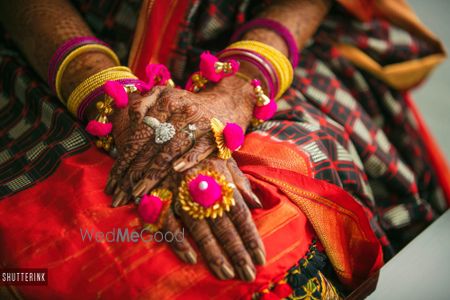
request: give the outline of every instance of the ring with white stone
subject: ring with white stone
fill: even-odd
[[[165,123],[167,122],[161,123],[160,121],[153,117],[147,116],[145,116],[143,122],[147,125],[151,127],[155,132],[155,142],[158,144],[162,144],[167,142],[171,140],[175,135],[176,131],[174,126],[170,123]]]
[[[183,127],[183,131],[187,133],[188,136],[192,143],[193,144],[195,144],[196,136],[196,132],[197,128],[195,124],[188,124],[184,129]]]

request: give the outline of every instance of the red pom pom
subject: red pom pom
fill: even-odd
[[[281,298],[277,295],[271,292],[267,293],[263,293],[261,297],[260,296],[260,300],[280,300]]]
[[[219,61],[218,58],[211,54],[210,53],[209,51],[206,51],[201,54],[200,59],[200,66],[199,68],[205,78],[209,80],[209,81],[216,82],[220,81],[223,77],[223,73],[221,72],[217,73],[215,67],[215,63]]]
[[[222,196],[222,191],[221,187],[214,178],[204,175],[200,174],[188,183],[188,190],[191,195],[193,200],[201,205],[206,208],[210,207],[216,203]]]
[[[234,123],[227,123],[223,131],[225,146],[231,150],[231,151],[235,151],[239,149],[242,145],[244,142],[244,138],[245,136],[242,128],[238,125]]]
[[[138,212],[142,219],[147,223],[153,224],[157,222],[161,213],[163,205],[162,201],[159,197],[152,195],[144,195],[139,203],[138,210]]]
[[[114,81],[107,81],[104,85],[104,90],[107,95],[114,99],[114,103],[117,108],[123,108],[127,106],[128,104],[128,95],[125,90],[123,86],[118,82]]]
[[[281,298],[286,298],[291,295],[293,291],[290,285],[286,283],[279,283],[281,284],[276,285],[272,292]]]
[[[268,120],[273,117],[277,110],[277,105],[275,101],[271,99],[269,103],[267,105],[261,106],[255,106],[254,108],[253,115],[256,119],[265,121]]]
[[[112,123],[101,123],[95,120],[90,120],[92,121],[89,121],[86,127],[86,131],[90,134],[98,137],[102,137],[108,135],[112,130]]]

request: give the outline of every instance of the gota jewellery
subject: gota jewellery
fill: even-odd
[[[268,45],[255,41],[243,41],[235,42],[215,56],[208,52],[201,53],[199,71],[192,74],[185,87],[188,91],[199,92],[210,83],[215,83],[229,76],[236,75],[244,78],[252,85],[255,102],[252,125],[258,125],[274,116],[277,108],[276,101],[292,83],[293,75],[292,65],[296,65],[298,57],[295,40],[285,27],[273,20],[257,19],[247,24],[234,35],[236,39],[252,27],[265,27],[277,32],[287,44],[289,51],[289,59],[278,50]],[[89,77],[73,90],[67,101],[69,111],[81,119],[84,117],[86,109],[93,101],[97,101],[96,106],[98,114],[95,119],[89,121],[86,130],[99,138],[97,146],[106,150],[111,149],[113,143],[111,133],[112,125],[108,117],[114,110],[128,106],[128,93],[148,91],[156,85],[164,85],[173,86],[168,69],[162,65],[150,65],[145,69],[149,82],[144,82],[136,78],[128,68],[120,66],[110,68],[97,73]],[[198,219],[218,217],[235,205],[233,194],[235,186],[227,181],[224,176],[212,170],[204,169],[186,176],[179,187],[178,196],[182,209],[192,217]],[[118,57],[103,43],[93,38],[79,38],[67,43],[54,54],[55,60],[49,69],[49,81],[62,101],[61,92],[61,79],[68,64],[80,54],[90,51],[102,51],[111,57],[119,65]],[[148,228],[153,232],[160,229],[165,215],[172,199],[172,193],[166,189],[155,189],[137,201],[138,212]],[[213,117],[209,122],[216,144],[218,158],[229,159],[243,144],[245,135],[243,130],[238,124],[226,122]],[[163,144],[175,137],[176,129],[171,123],[160,121],[150,115],[144,117],[143,122],[155,131],[155,144]],[[259,78],[251,78],[247,75],[239,72],[239,66],[242,61],[259,71]],[[189,124],[183,129],[194,144],[196,128],[194,124]]]
[[[186,211],[192,218],[199,219],[210,218],[214,219],[223,215],[224,212],[228,212],[235,203],[233,195],[233,185],[227,182],[224,176],[214,171],[208,170],[202,170],[186,177],[181,183],[179,190],[178,199],[180,202],[182,210]]]
[[[274,98],[278,99],[292,83],[293,75],[293,68],[288,59],[280,52],[274,48],[259,42],[251,41],[242,41],[233,44],[219,54],[219,58],[225,61],[221,63],[244,61],[251,63],[260,71],[268,89],[269,97],[264,92],[259,79],[250,80],[256,100],[256,104],[253,113],[254,118],[253,125],[257,125],[273,116],[277,108]],[[178,196],[182,209],[194,219],[215,218],[222,215],[224,211],[229,211],[230,207],[235,205],[233,197],[233,186],[228,183],[223,176],[209,170],[200,170],[196,174],[187,176],[179,188]],[[211,118],[211,128],[214,134],[219,157],[223,159],[231,158],[232,152],[239,149],[243,143],[244,135],[242,128],[233,123],[224,124],[216,118]],[[194,73],[186,87],[192,91],[200,91],[208,81],[216,82],[217,78],[211,79],[206,71],[201,68],[199,72]],[[246,74],[240,74],[237,66],[234,73],[248,80]],[[213,60],[208,57],[209,60],[219,62],[219,59]]]
[[[148,229],[152,233],[154,233],[161,229],[164,220],[172,201],[172,192],[167,189],[160,188],[160,189],[153,189],[149,195],[145,195],[141,198],[137,198],[136,204],[138,205],[138,212],[142,219],[145,223],[144,228]]]

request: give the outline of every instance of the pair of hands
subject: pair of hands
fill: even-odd
[[[174,196],[174,210],[169,210],[162,229],[177,233],[183,224],[188,230],[213,274],[222,279],[230,279],[236,277],[251,282],[256,276],[255,264],[261,265],[265,263],[265,250],[253,221],[248,207],[261,207],[259,200],[254,194],[247,179],[239,169],[233,159],[225,161],[217,158],[215,142],[210,127],[210,118],[215,117],[224,122],[235,122],[245,129],[250,122],[253,106],[250,85],[238,78],[227,78],[211,89],[195,95],[184,90],[162,87],[156,87],[146,95],[130,95],[130,104],[128,109],[118,110],[113,115],[113,134],[119,155],[113,167],[105,191],[113,196],[113,207],[124,205],[135,198],[148,193],[157,186],[171,190]],[[185,176],[204,169],[213,170],[225,176],[226,180],[235,185],[234,194],[236,205],[232,207],[231,211],[215,219],[200,220],[194,219],[181,209],[177,199],[178,187]],[[176,128],[176,134],[171,140],[161,145],[155,143],[154,130],[142,121],[146,115],[153,117],[162,122],[169,122]],[[171,247],[179,258],[188,263],[197,263],[197,256],[188,240],[171,242]],[[186,128],[190,124],[196,124],[195,143],[191,138]]]

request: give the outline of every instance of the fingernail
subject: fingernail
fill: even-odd
[[[114,208],[118,207],[119,204],[121,199],[115,199],[112,204],[112,208],[113,206]]]
[[[265,253],[260,249],[258,248],[254,250],[254,253],[255,263],[259,265],[265,265],[266,261]]]
[[[123,203],[126,197],[126,193],[122,191],[118,191],[120,192],[116,193],[115,199],[112,205],[113,207],[117,207],[122,205],[125,203]]]
[[[254,280],[256,275],[255,273],[250,266],[246,264],[242,267],[243,269],[244,277],[246,278],[242,278],[246,281],[248,281],[250,282]]]
[[[144,190],[146,185],[144,180],[142,180],[133,188],[132,195],[133,197],[137,197],[141,196]]]
[[[174,163],[173,168],[176,172],[180,172],[180,170],[182,170],[186,164],[186,162],[184,161],[178,161]]]
[[[257,196],[253,193],[252,192],[252,197],[255,203],[257,204],[257,208],[263,208],[263,206],[261,202]]]
[[[211,269],[213,273],[218,279],[222,280],[226,280],[225,274],[223,273],[221,268],[214,264],[210,264],[209,266]]]
[[[185,254],[186,260],[187,262],[191,264],[196,264],[197,261],[195,253],[191,252],[193,251],[189,251]]]
[[[221,268],[221,269],[223,273],[226,277],[228,279],[230,279],[235,277],[235,274],[232,268],[231,269],[228,265],[224,264],[223,264]]]

